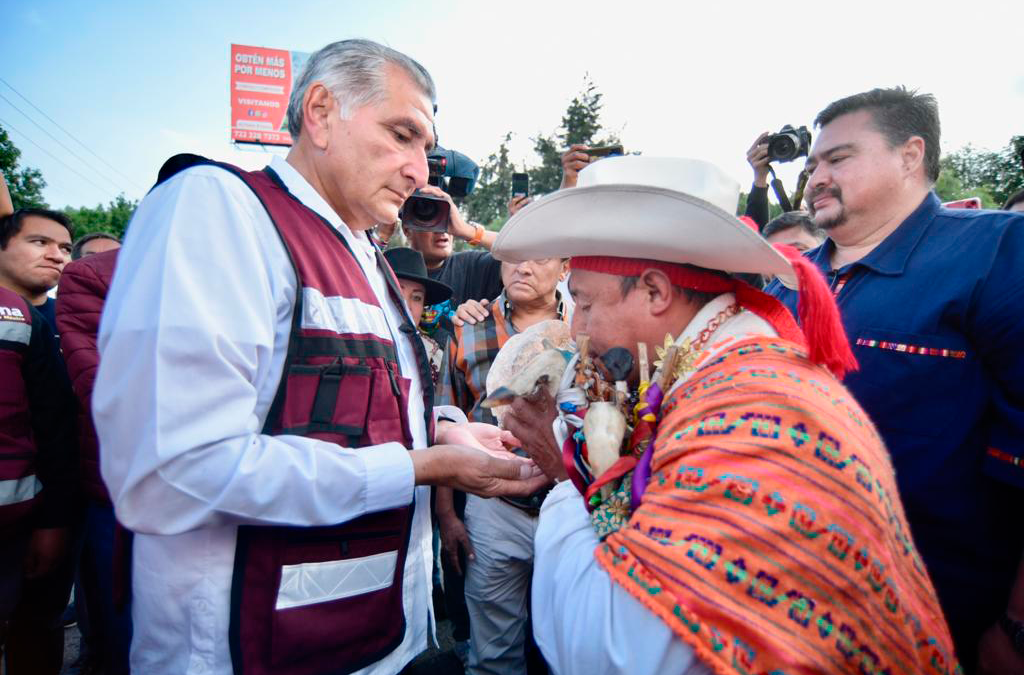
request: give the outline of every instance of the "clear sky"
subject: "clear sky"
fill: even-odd
[[[513,131],[513,158],[533,162],[529,137],[553,132],[587,72],[604,95],[604,125],[620,134],[626,148],[654,156],[691,156],[715,162],[746,186],[751,179],[744,153],[758,132],[810,123],[821,108],[836,98],[877,86],[904,84],[938,96],[946,151],[969,143],[992,150],[1004,146],[1013,134],[1024,134],[1024,2],[663,2],[376,2],[261,2],[105,2],[1,0],[5,31],[0,46],[0,77],[88,147],[77,145],[9,88],[0,82],[0,121],[23,152],[22,164],[39,168],[49,184],[44,195],[53,207],[95,205],[123,192],[132,199],[143,196],[166,157],[189,151],[257,169],[267,161],[262,151],[236,151],[229,142],[229,47],[233,43],[311,52],[337,38],[364,37],[383,42],[420,60],[434,76],[439,94],[438,128],[443,144],[482,161]],[[798,166],[790,164],[781,175],[791,189]]]

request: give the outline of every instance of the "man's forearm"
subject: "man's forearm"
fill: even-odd
[[[490,250],[499,233],[490,230],[477,223],[466,222],[466,227],[453,234],[459,238],[464,240],[475,246]],[[479,233],[479,238],[476,242],[474,240]]]
[[[498,233],[485,228],[480,241],[477,246],[490,250],[496,240]]]
[[[413,464],[414,480],[414,485],[444,485],[450,474],[448,470],[450,463],[445,446],[434,446],[430,448],[413,450],[409,454]]]
[[[444,486],[438,486],[435,490],[435,510],[439,519],[455,516],[453,493],[452,488]]]

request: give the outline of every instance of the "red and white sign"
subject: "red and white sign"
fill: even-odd
[[[309,57],[309,53],[232,44],[230,85],[231,107],[231,137],[234,142],[289,146],[293,143],[288,130],[286,111],[293,81]]]

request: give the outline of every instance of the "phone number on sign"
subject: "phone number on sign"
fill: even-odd
[[[232,131],[232,139],[238,141],[253,141],[265,143],[274,143],[291,144],[291,137],[287,134],[278,132],[237,129]]]

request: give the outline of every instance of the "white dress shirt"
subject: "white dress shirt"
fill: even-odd
[[[594,556],[600,543],[582,498],[571,481],[558,482],[542,504],[535,542],[535,560],[532,595],[534,637],[546,659],[556,675],[590,675],[596,673],[608,675],[709,675],[713,672],[696,657],[692,648],[673,633],[669,626],[612,578]],[[711,337],[709,345],[728,337],[739,338],[748,335],[777,335],[768,323],[750,312],[744,311],[726,320]],[[735,302],[735,297],[728,292],[712,300],[699,311],[677,339],[677,343],[686,338],[695,339],[712,318]],[[718,347],[712,354],[732,346],[727,344]],[[686,380],[684,376],[675,383],[676,388]]]
[[[94,417],[102,449],[100,466],[121,523],[136,532],[133,554],[133,673],[232,674],[228,640],[230,594],[237,528],[240,524],[317,526],[335,524],[369,513],[415,503],[410,546],[405,563],[403,600],[407,629],[399,648],[360,673],[395,673],[426,647],[433,624],[430,596],[432,558],[428,487],[416,488],[409,452],[398,442],[353,449],[299,436],[270,436],[260,433],[282,375],[296,295],[295,273],[272,222],[252,191],[234,175],[216,167],[189,168],[154,189],[140,204],[128,230],[102,318],[98,343],[101,360],[93,397]],[[401,373],[412,381],[408,412],[415,447],[427,447],[422,390],[411,341],[400,331],[404,309],[393,304],[365,233],[351,231],[306,180],[282,158],[270,163],[292,194],[334,226],[349,243],[377,296],[396,346]]]

